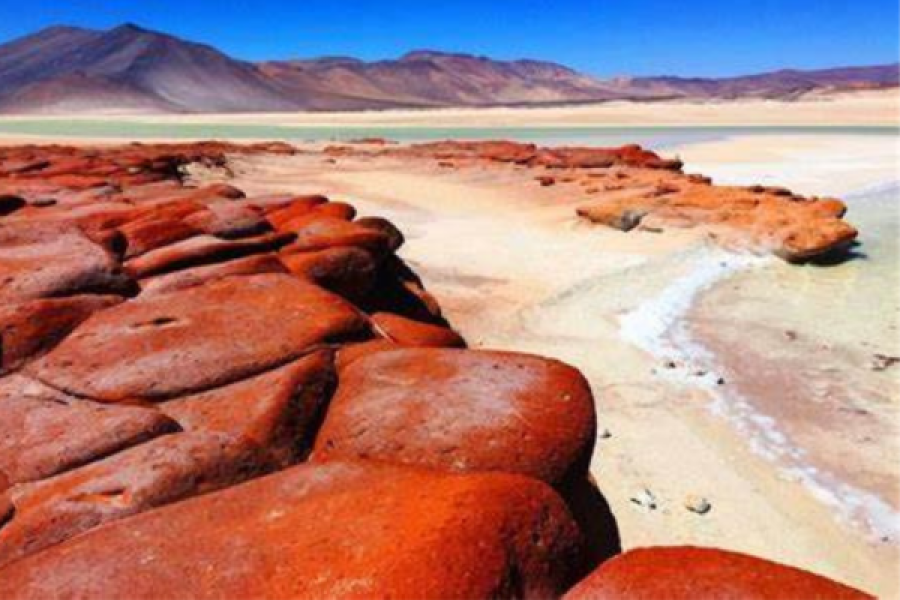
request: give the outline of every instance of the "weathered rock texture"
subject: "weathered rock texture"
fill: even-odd
[[[653,600],[663,598],[673,600],[691,600],[701,598],[743,598],[763,600],[790,600],[802,598],[817,598],[839,600],[864,600],[872,596],[809,572],[743,554],[714,549],[691,547],[657,547],[634,550],[609,560],[565,595],[564,600]]]
[[[639,230],[660,232],[668,228],[702,227],[713,239],[728,247],[756,252],[773,253],[791,262],[838,258],[851,247],[858,232],[842,218],[847,207],[838,199],[799,196],[783,188],[756,186],[748,187],[714,186],[709,178],[683,173],[681,161],[665,159],[634,144],[617,148],[565,147],[544,148],[531,144],[503,141],[469,142],[446,141],[415,145],[365,148],[358,145],[333,145],[324,150],[331,156],[370,154],[435,160],[443,167],[460,168],[479,163],[501,163],[532,169],[540,186],[548,187],[564,181],[571,185],[574,194],[590,200],[576,210],[579,217],[623,231]]]
[[[389,221],[375,217],[356,218],[354,207],[319,196],[248,198],[232,185],[187,186],[180,169],[192,161],[227,170],[229,152],[292,152],[283,145],[234,146],[225,144],[134,145],[116,148],[19,147],[0,150],[0,598],[301,598],[558,598],[601,559],[619,551],[618,531],[599,492],[586,476],[595,436],[594,402],[585,378],[566,364],[530,355],[467,350],[419,279],[395,253],[404,237]],[[678,167],[635,147],[599,152],[575,149],[548,152],[518,145],[471,146],[431,145],[429,152],[457,160],[476,151],[487,160],[599,168],[622,165],[655,173],[675,173]],[[712,579],[705,591],[729,590],[730,581]]]

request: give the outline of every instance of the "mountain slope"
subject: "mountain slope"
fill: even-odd
[[[425,51],[407,53],[401,59],[367,63],[354,60],[328,58],[319,60],[263,62],[260,69],[297,92],[315,90],[321,93],[340,93],[347,96],[413,105],[432,106],[555,103],[613,99],[624,95],[599,81],[557,64],[537,61],[498,61],[476,56]]]
[[[594,102],[619,99],[644,100],[675,98],[701,99],[754,97],[788,99],[812,92],[898,86],[898,65],[803,71],[792,70],[724,79],[653,77],[600,80],[554,63],[532,60],[500,61],[472,55],[419,50],[393,60],[367,62],[345,57],[251,63],[234,59],[213,48],[128,24],[104,32],[71,27],[53,27],[0,46],[0,113],[122,112],[211,112],[379,109],[401,107],[526,105]]]
[[[838,68],[805,71],[788,69],[767,73],[737,77],[716,79],[708,78],[654,77],[630,79],[619,82],[623,89],[664,96],[668,95],[689,98],[727,98],[731,99],[751,97],[784,99],[815,91],[826,92],[859,89],[873,89],[900,86],[900,65],[896,64],[874,66]]]
[[[36,95],[44,100],[43,111],[52,111],[55,105],[68,106],[83,104],[118,106],[126,96],[131,103],[158,107],[164,110],[205,111],[211,112],[245,110],[289,110],[300,108],[252,64],[234,60],[208,46],[183,41],[167,35],[145,30],[132,25],[126,25],[104,32],[97,32],[67,28],[53,28],[0,47],[0,109],[27,105],[27,99]],[[79,85],[71,86],[72,77],[78,77]],[[25,65],[20,62],[23,56],[27,58]]]

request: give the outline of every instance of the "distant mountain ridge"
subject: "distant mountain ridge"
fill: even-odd
[[[807,71],[790,70],[722,79],[669,77],[598,79],[555,63],[536,60],[501,61],[465,54],[416,49],[395,60],[365,62],[348,56],[252,63],[235,59],[214,48],[129,24],[104,31],[58,26],[0,45],[0,113],[110,112],[265,112],[307,110],[348,110],[421,107],[566,104],[626,99],[633,100],[743,98],[791,99],[811,92],[827,93],[844,90],[900,86],[900,68],[897,64]]]

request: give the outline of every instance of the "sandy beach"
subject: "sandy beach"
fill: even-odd
[[[710,545],[753,553],[810,569],[888,597],[897,595],[897,476],[890,456],[896,456],[898,387],[895,373],[859,372],[857,366],[876,349],[857,349],[847,363],[844,347],[811,319],[841,319],[824,306],[812,315],[787,312],[783,323],[769,323],[743,305],[767,291],[740,279],[751,269],[797,270],[776,293],[789,302],[795,276],[816,276],[770,259],[741,258],[713,248],[693,231],[623,233],[578,222],[572,213],[579,197],[564,185],[541,189],[511,166],[454,170],[399,160],[347,158],[330,165],[315,154],[295,157],[234,159],[235,184],[250,192],[321,192],[350,201],[367,214],[384,214],[409,235],[403,254],[445,306],[446,315],[474,346],[535,352],[565,360],[585,372],[598,398],[600,439],[591,470],[617,517],[622,536],[631,546],[682,543]],[[737,183],[776,182],[810,193],[844,194],[869,182],[894,179],[897,156],[893,139],[879,142],[836,136],[824,139],[749,137],[676,149],[687,162],[687,169]],[[841,386],[863,385],[878,396],[866,403],[868,417],[859,423],[848,421],[845,408],[809,405],[809,386],[818,386],[819,405],[836,394],[829,387],[856,369]],[[820,365],[815,373],[796,370],[795,353],[754,382],[752,374],[769,365],[766,349],[794,331],[810,348],[809,365]],[[690,359],[670,370],[667,344],[680,352],[695,342],[723,362],[722,372],[694,373]],[[869,520],[836,504],[856,505],[870,493],[878,498],[882,519]],[[809,482],[833,477],[846,484],[835,501]],[[685,507],[705,498],[713,508],[702,516]],[[731,413],[738,409],[741,394],[756,398],[737,419]],[[657,503],[655,511],[640,505],[649,493]],[[628,314],[641,331],[628,333]],[[729,379],[724,387],[714,382],[725,371]],[[896,354],[898,348],[888,344],[876,350]],[[200,173],[200,180],[216,179],[216,173]],[[867,164],[859,174],[853,156]]]

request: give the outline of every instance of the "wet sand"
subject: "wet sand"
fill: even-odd
[[[236,184],[249,192],[321,192],[353,202],[365,214],[381,214],[394,220],[409,238],[401,254],[413,264],[472,346],[535,352],[568,361],[586,372],[597,397],[601,436],[591,469],[613,510],[624,540],[633,546],[690,543],[734,549],[801,566],[887,597],[897,595],[897,539],[884,540],[842,514],[796,477],[786,473],[778,457],[761,454],[747,432],[715,410],[716,394],[710,391],[709,373],[700,378],[704,385],[672,375],[663,358],[623,338],[621,318],[722,258],[723,254],[692,231],[622,233],[586,224],[574,218],[574,207],[582,198],[565,184],[542,189],[526,174],[509,165],[454,170],[397,159],[342,158],[332,165],[315,156],[235,159]],[[761,405],[794,434],[796,423],[804,430],[797,438],[826,466],[834,466],[842,454],[855,454],[839,477],[853,469],[876,492],[897,485],[890,406],[865,423],[839,407],[801,404],[798,398],[809,394],[804,386],[822,386],[831,381],[820,369],[799,370],[788,360],[749,387],[737,376],[725,386],[769,398],[784,411]],[[694,291],[696,303],[675,303],[672,323],[693,333],[715,332],[703,340],[726,363],[735,355],[751,365],[772,364],[771,356],[742,349],[770,347],[784,335],[779,325],[757,321],[752,311],[719,327],[728,316],[729,299],[716,296],[730,289],[711,280]],[[838,162],[847,154],[834,153],[839,144],[817,155],[804,147],[804,164]],[[708,498],[713,510],[702,516],[686,509],[685,504],[692,495]],[[823,347],[809,358],[838,364],[847,357]],[[657,500],[657,510],[648,510],[632,500],[648,489]],[[868,371],[859,374],[859,381],[879,388],[891,374],[871,378]],[[891,153],[881,157],[878,176],[891,177]],[[804,330],[801,344],[820,344]],[[767,293],[791,294],[790,288]],[[790,391],[773,396],[771,389]]]

